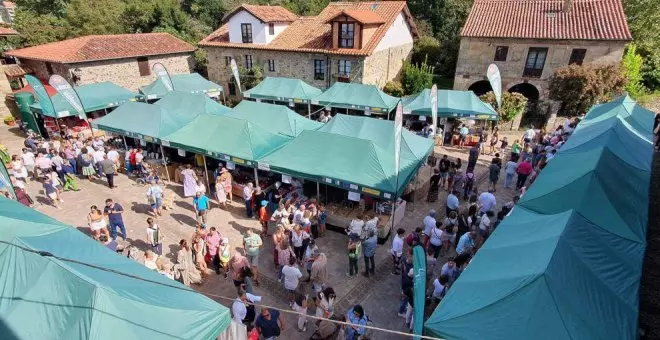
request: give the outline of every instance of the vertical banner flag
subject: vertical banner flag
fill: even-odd
[[[153,72],[157,75],[158,79],[163,83],[167,91],[170,92],[174,90],[174,88],[173,83],[169,74],[169,73],[165,67],[165,66],[160,63],[155,63],[152,67]]]
[[[35,77],[31,75],[25,75],[26,80],[33,90],[40,107],[41,107],[43,113],[50,116],[56,117],[55,109],[50,97],[44,87],[40,80]]]
[[[397,188],[394,190],[398,189],[398,179],[400,164],[400,150],[401,144],[402,126],[403,106],[400,100],[396,109],[395,120],[395,125],[394,123],[395,132],[395,172],[397,180]]]
[[[413,248],[413,270],[414,268],[413,285],[413,334],[416,335],[413,339],[420,339],[419,335],[422,335],[423,327],[425,305],[426,285],[426,268],[427,266],[425,252],[422,246],[418,245]]]
[[[236,63],[235,59],[232,58],[230,63],[231,69],[235,79],[238,86],[238,90],[242,93],[241,85],[240,80],[239,74],[238,67]]]
[[[58,75],[52,75],[49,80],[49,84],[59,92],[66,100],[76,111],[81,119],[85,119],[86,118],[84,109],[80,99],[77,94],[71,86],[62,76]]]
[[[431,105],[432,119],[432,123],[434,134],[437,134],[437,114],[438,104],[437,85],[433,84],[430,95],[431,97]]]
[[[502,104],[502,88],[501,77],[500,72],[496,64],[490,64],[487,70],[487,77],[493,90],[499,109]]]
[[[4,189],[11,194],[12,198],[12,199],[16,199],[16,194],[12,184],[10,178],[8,171],[5,165],[4,161],[0,161],[0,190]],[[0,153],[3,153],[2,149],[1,151],[0,149]],[[6,154],[2,156],[4,156],[9,157]]]

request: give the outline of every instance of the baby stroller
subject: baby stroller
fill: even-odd
[[[141,165],[140,165],[135,174],[139,177],[135,180],[137,184],[142,186],[149,183],[153,180],[155,180],[157,184],[158,183],[160,182],[160,178],[158,173],[154,170],[143,164]]]

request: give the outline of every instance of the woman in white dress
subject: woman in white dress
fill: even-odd
[[[195,173],[192,169],[190,164],[187,164],[181,174],[183,176],[184,196],[187,197],[191,197],[196,195],[198,185],[197,184],[197,177]]]
[[[192,255],[192,251],[189,246],[187,241],[182,239],[179,243],[181,249],[177,253],[177,262],[175,266],[175,278],[184,284],[184,285],[189,286],[192,284],[198,284],[202,282],[202,277],[200,271],[198,270],[193,262]]]
[[[101,234],[105,235],[108,239],[110,237],[109,233],[106,227],[107,225],[105,218],[101,210],[97,208],[98,207],[94,205],[90,207],[90,211],[87,217],[88,221],[88,225],[93,233],[93,238],[98,240]]]
[[[227,196],[227,194],[225,190],[225,184],[223,180],[222,176],[219,175],[216,180],[215,188],[216,192],[216,198],[218,202],[218,205],[222,207],[222,208],[226,208]]]
[[[27,183],[28,172],[22,161],[18,156],[19,155],[12,155],[11,167],[12,167],[13,172],[13,176],[18,180],[20,180],[26,183]]]

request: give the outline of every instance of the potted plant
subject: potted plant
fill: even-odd
[[[3,120],[4,120],[4,123],[10,126],[14,126],[16,123],[16,122],[13,116],[5,116]]]

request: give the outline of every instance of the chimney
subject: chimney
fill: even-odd
[[[572,6],[573,0],[564,0],[563,5],[562,11],[566,13],[570,13],[572,9]]]

